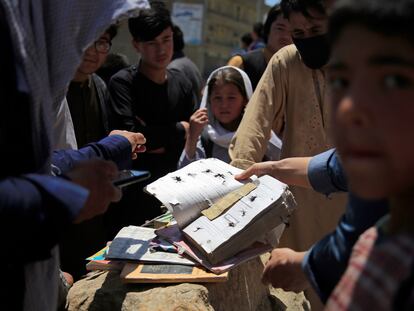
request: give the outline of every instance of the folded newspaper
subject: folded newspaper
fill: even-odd
[[[268,175],[253,178],[245,182],[240,182],[234,179],[234,176],[242,171],[218,159],[211,158],[194,162],[181,169],[167,175],[148,185],[145,190],[163,203],[172,213],[189,244],[194,247],[206,257],[211,264],[216,264],[230,258],[258,241],[274,245],[284,230],[278,230],[278,236],[270,242],[268,233],[287,222],[296,205],[293,197],[287,185]]]

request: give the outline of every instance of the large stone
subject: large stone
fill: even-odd
[[[279,291],[274,292],[270,296],[268,288],[261,283],[260,278],[264,266],[259,258],[245,263],[230,272],[228,283],[220,283],[191,284],[187,283],[166,285],[167,284],[123,284],[120,280],[118,272],[96,272],[75,283],[69,292],[67,306],[69,311],[97,310],[101,311],[126,310],[141,310],[145,311],[170,310],[178,311],[183,310],[228,310],[247,311],[284,310],[295,311],[308,310],[308,304],[303,295]]]

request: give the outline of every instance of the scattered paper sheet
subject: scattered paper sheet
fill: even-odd
[[[114,239],[109,247],[106,257],[106,259],[118,259],[131,260],[143,262],[154,262],[169,263],[189,265],[194,265],[194,262],[181,256],[177,253],[163,252],[162,251],[154,252],[150,252],[150,243],[152,239],[156,237],[155,229],[133,226],[129,226],[123,228]]]

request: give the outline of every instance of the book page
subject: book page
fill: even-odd
[[[142,262],[153,262],[172,263],[188,265],[195,265],[192,261],[182,257],[179,254],[159,251],[155,252],[151,252],[149,248],[151,240],[156,237],[155,229],[133,226],[123,227],[109,246],[107,254],[104,258],[109,259],[113,259],[136,260]]]
[[[244,184],[235,180],[233,176],[243,171],[220,160],[211,158],[212,159],[205,159],[194,162],[181,169],[167,175],[148,185],[145,190],[149,193],[153,195],[159,200],[173,213],[174,217],[181,228],[185,226],[195,219],[200,216],[201,211],[209,207],[228,193],[240,187]]]
[[[219,247],[231,239],[235,235],[246,228],[258,216],[270,208],[274,208],[274,204],[276,203],[287,188],[286,185],[269,176],[261,176],[255,182],[258,186],[251,193],[239,201],[226,212],[214,220],[209,220],[206,216],[201,216],[190,224],[183,230],[187,236],[191,237],[193,241],[203,248],[206,253],[212,253]],[[267,232],[257,232],[256,241]]]
[[[178,227],[178,225],[175,225],[159,229],[156,231],[158,235],[168,240],[179,248],[182,252],[187,254],[197,262],[216,274],[219,274],[228,271],[233,268],[242,263],[272,250],[272,245],[266,244],[260,242],[256,242],[252,245],[244,249],[236,255],[223,261],[218,264],[214,265],[208,262],[207,258],[196,248],[188,243],[184,237],[182,231]]]

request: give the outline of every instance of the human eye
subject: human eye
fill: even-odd
[[[342,91],[346,89],[349,85],[349,81],[344,77],[339,75],[331,75],[329,78],[328,82],[331,89],[331,90],[336,91]]]
[[[383,77],[383,81],[382,82],[385,88],[390,89],[405,89],[413,86],[413,82],[411,78],[405,76],[400,74],[388,74]]]
[[[320,34],[321,32],[321,27],[315,26],[317,27],[312,27],[311,29],[311,33],[314,34]]]
[[[299,39],[304,37],[304,32],[302,31],[296,30],[292,32],[292,36],[295,38],[299,38]]]
[[[221,99],[221,97],[216,95],[217,96],[213,96],[212,99],[212,100],[216,101],[220,101]]]

